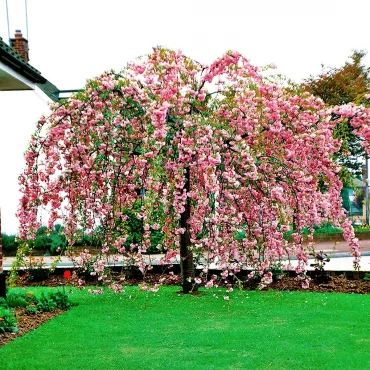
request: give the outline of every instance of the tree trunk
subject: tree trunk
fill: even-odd
[[[188,222],[190,218],[190,198],[187,198],[185,204],[185,209],[181,216],[180,222],[181,228],[185,228],[185,232],[180,236],[180,261],[182,281],[182,285],[183,293],[189,294],[187,293],[197,292],[198,287],[194,280],[195,276],[195,269],[192,250],[190,248],[191,244],[189,226]],[[190,169],[188,166],[186,169],[184,190],[188,193],[190,190]]]

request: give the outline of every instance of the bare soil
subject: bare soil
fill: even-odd
[[[16,316],[18,324],[17,326],[19,330],[17,333],[11,333],[7,332],[0,335],[0,347],[17,338],[24,335],[29,332],[37,328],[46,322],[50,320],[64,312],[65,310],[57,309],[52,312],[43,312],[36,314],[32,315],[28,315],[23,308],[16,308]]]
[[[264,289],[270,289],[284,291],[301,291],[324,292],[350,293],[363,294],[370,294],[370,280],[361,278],[356,278],[356,275],[346,276],[348,275],[336,275],[332,276],[324,272],[324,273],[315,275],[311,273],[311,280],[309,288],[306,289],[302,288],[302,281],[297,277],[293,277],[285,276],[281,279],[275,281]],[[153,285],[159,282],[163,285],[181,285],[179,274],[172,274],[156,272],[148,272],[144,277],[140,274],[134,274],[128,277],[126,276],[123,282],[126,285],[137,285],[144,282],[149,285]],[[79,277],[72,273],[72,277],[68,281],[61,275],[52,275],[41,280],[31,281],[27,280],[27,275],[19,278],[16,285],[25,287],[34,286],[59,287],[64,285],[81,286],[78,282]],[[251,290],[258,289],[259,281],[241,276],[239,278],[242,283],[244,289]],[[90,277],[84,282],[83,286],[99,285],[100,283],[95,277]],[[112,279],[117,281],[123,276],[119,273],[113,273]],[[219,286],[230,284],[230,282],[225,282],[220,281]]]
[[[306,289],[302,288],[302,281],[295,277],[285,277],[281,280],[275,281],[265,289],[270,289],[282,291],[300,291],[323,292],[331,292],[357,294],[370,294],[370,281],[367,281],[359,279],[350,279],[343,275],[338,276],[329,276],[323,279],[319,278],[317,279],[313,278],[310,283],[309,288]],[[244,288],[251,290],[257,289],[258,283],[250,280],[244,283]]]

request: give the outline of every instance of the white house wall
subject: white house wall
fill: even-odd
[[[18,91],[0,92],[0,205],[2,212],[2,232],[9,234],[18,233],[18,221],[15,215],[17,209],[20,196],[18,189],[18,177],[24,167],[23,153],[27,149],[28,145],[29,139],[35,128],[35,124],[42,114],[47,114],[49,110],[46,95],[36,88],[36,91]]]

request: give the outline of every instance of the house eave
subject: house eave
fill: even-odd
[[[28,79],[34,83],[44,83],[46,80],[39,71],[23,60],[21,56],[16,52],[0,38],[0,62],[4,65],[8,66],[12,70],[22,76]]]
[[[52,83],[42,76],[40,72],[22,59],[23,58],[0,38],[0,91],[34,90],[38,87],[51,99],[54,101],[58,101],[59,90]]]
[[[3,91],[26,90],[35,90],[35,82],[31,79],[26,77],[25,75],[20,73],[16,70],[11,68],[10,66],[6,64],[0,59],[0,90]]]

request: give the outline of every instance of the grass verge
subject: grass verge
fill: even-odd
[[[0,369],[49,369],[192,369],[370,369],[370,296],[329,293],[233,291],[229,301],[224,300],[225,290],[217,289],[203,291],[197,296],[177,295],[177,287],[164,287],[157,293],[139,291],[138,287],[128,287],[125,293],[118,295],[107,291],[102,295],[93,296],[84,291],[73,290],[72,298],[79,305],[30,333],[0,348]]]

